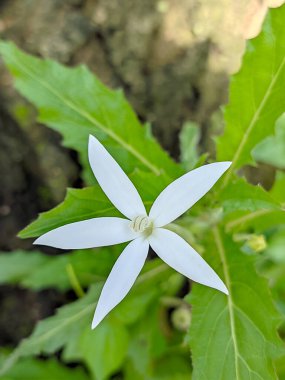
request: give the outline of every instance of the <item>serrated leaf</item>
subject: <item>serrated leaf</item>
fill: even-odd
[[[15,79],[15,85],[19,92],[38,108],[39,114],[39,121],[59,132],[63,135],[63,142],[65,146],[74,149],[79,152],[82,165],[86,169],[85,176],[90,184],[95,182],[88,164],[87,151],[88,134],[93,134],[99,139],[122,166],[126,172],[131,173],[136,167],[159,175],[162,171],[175,178],[182,172],[179,166],[173,162],[150,134],[141,125],[132,109],[124,97],[121,91],[113,91],[104,86],[84,65],[74,68],[67,68],[53,61],[39,59],[24,53],[11,43],[0,42],[0,52],[4,61]]]
[[[269,164],[276,167],[281,169],[285,169],[285,114],[279,118],[276,124],[276,132],[275,136],[268,137],[260,143],[254,148],[252,153],[255,161],[264,163]]]
[[[39,322],[31,336],[23,340],[22,342],[8,358],[4,363],[1,369],[0,376],[10,370],[21,357],[43,354],[49,355],[62,349],[62,357],[67,361],[76,361],[80,360],[86,363],[96,379],[105,379],[107,375],[113,372],[122,362],[126,353],[126,348],[128,337],[125,329],[122,324],[108,319],[104,320],[93,333],[90,326],[95,306],[101,290],[101,286],[94,286],[88,294],[83,298],[69,305],[64,306],[59,309],[56,315]],[[116,357],[110,359],[110,355],[114,356],[117,350],[120,350]],[[103,361],[102,357],[106,357],[110,362]]]
[[[74,346],[80,337],[82,332],[91,322],[92,314],[94,311],[95,305],[100,293],[101,286],[95,285],[85,297],[69,305],[64,306],[57,311],[57,314],[38,323],[34,331],[31,336],[23,340],[19,346],[14,350],[4,363],[0,371],[0,376],[5,373],[22,357],[43,354],[50,354],[64,348],[63,355],[65,355],[65,351],[72,352],[74,361],[76,359],[81,359],[81,353]]]
[[[86,360],[90,364],[89,360],[85,356],[86,351],[82,348],[81,339],[87,328],[91,334],[91,322],[97,301],[100,294],[103,283],[99,282],[91,287],[87,295],[72,303],[64,306],[58,309],[55,315],[39,322],[31,336],[23,340],[7,359],[0,370],[0,376],[8,371],[22,357],[43,354],[48,355],[61,350],[63,361],[71,361]],[[168,282],[170,268],[159,260],[153,260],[145,265],[141,274],[137,280],[135,285],[122,302],[122,306],[121,310],[114,309],[106,319],[102,322],[98,328],[106,323],[110,326],[116,327],[118,323],[125,323],[122,319],[122,308],[126,307],[128,310],[128,298],[132,304],[133,297],[139,297],[141,293],[141,286],[143,282],[145,292],[151,291],[155,286],[159,288],[161,283]],[[149,304],[154,298],[143,299],[144,305],[140,307],[140,313],[135,316],[134,320],[145,313]]]
[[[212,289],[199,285],[195,285],[191,297],[191,303],[193,307],[192,321],[190,331],[190,338],[194,368],[193,379],[206,380],[210,379],[221,380],[235,379],[236,380],[253,379],[271,380],[277,378],[274,367],[273,361],[284,352],[283,345],[277,335],[277,329],[280,318],[273,305],[267,282],[256,274],[254,265],[255,257],[243,254],[230,238],[222,234],[216,227],[208,244],[205,258],[224,280],[229,290],[229,296],[224,295]]]
[[[225,217],[224,221],[225,223],[225,228],[227,232],[237,232],[243,230],[249,230],[252,232],[261,233],[279,226],[285,224],[285,210],[282,208],[278,209],[272,209],[268,208],[266,209],[260,209],[252,212],[242,211],[236,211]]]
[[[70,223],[96,217],[117,216],[122,216],[118,210],[113,205],[106,196],[98,184],[90,188],[78,189],[68,189],[66,197],[62,203],[50,211],[42,213],[36,220],[19,233],[19,237],[23,238],[36,237],[57,227]],[[157,176],[150,173],[141,172],[137,170],[131,175],[131,179],[136,186],[140,189],[140,193],[147,209],[148,210],[156,197],[170,181],[169,177],[163,175]]]
[[[265,21],[260,35],[254,39],[248,41],[245,54],[243,58],[241,70],[237,74],[232,77],[230,87],[229,102],[225,109],[225,130],[224,135],[217,140],[217,156],[218,160],[232,160],[233,164],[224,177],[224,185],[228,183],[234,170],[239,168],[244,165],[254,163],[250,153],[254,147],[267,136],[273,134],[276,120],[285,110],[285,94],[284,90],[285,76],[285,30],[284,26],[285,18],[285,5],[277,9],[271,9],[268,14]]]
[[[226,188],[224,188],[221,192],[219,196],[219,200],[223,206],[225,214],[228,214],[235,211],[254,211],[270,209],[277,210],[281,208],[280,204],[276,201],[260,186],[254,186],[247,182],[243,179],[239,179],[229,184]]]
[[[230,232],[244,230],[249,230],[257,232],[263,232],[266,230],[285,223],[285,214],[283,206],[280,202],[276,200],[260,186],[254,186],[246,182],[242,179],[238,179],[227,186],[219,193],[219,202],[223,205],[224,213],[224,219],[226,231]]]
[[[113,216],[122,216],[118,210],[113,206],[101,189],[99,185],[88,188],[80,189],[68,189],[66,196],[63,202],[53,209],[49,211],[40,214],[38,218],[19,233],[19,237],[24,238],[36,237],[42,235],[42,234],[60,226],[66,224],[96,217]]]

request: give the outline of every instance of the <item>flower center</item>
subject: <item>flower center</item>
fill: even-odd
[[[153,226],[153,222],[146,216],[138,216],[133,219],[130,226],[135,232],[137,232],[145,233],[149,234],[152,232]]]

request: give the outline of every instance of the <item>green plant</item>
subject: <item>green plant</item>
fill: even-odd
[[[229,102],[224,108],[225,128],[224,135],[216,139],[217,161],[233,161],[232,166],[210,193],[198,203],[172,227],[198,250],[224,281],[229,291],[228,297],[214,290],[195,283],[191,284],[191,293],[184,298],[177,297],[186,280],[156,258],[149,261],[129,294],[94,331],[89,330],[92,314],[103,283],[122,247],[75,252],[56,257],[47,257],[38,252],[18,252],[0,257],[0,281],[16,283],[35,289],[53,286],[63,290],[73,287],[80,299],[59,309],[56,315],[40,322],[31,336],[23,341],[3,362],[2,375],[16,380],[17,366],[24,368],[30,357],[42,354],[49,356],[59,351],[62,363],[82,363],[88,370],[88,375],[80,372],[78,377],[103,380],[120,371],[124,379],[152,380],[167,379],[227,380],[268,379],[284,378],[284,345],[278,334],[278,327],[282,334],[285,311],[284,258],[283,248],[285,217],[284,172],[276,175],[275,183],[269,191],[249,183],[240,173],[240,169],[247,165],[256,165],[256,160],[272,163],[282,170],[282,140],[284,132],[285,90],[285,6],[269,11],[260,36],[248,42],[240,71],[232,77],[229,92]],[[20,233],[21,238],[36,237],[64,224],[98,216],[116,216],[117,212],[96,183],[89,168],[86,148],[89,134],[96,136],[112,154],[132,180],[141,194],[147,210],[164,187],[198,162],[196,131],[190,128],[181,135],[183,164],[174,162],[160,147],[148,130],[141,125],[121,92],[109,90],[83,66],[70,69],[49,60],[42,60],[25,54],[10,43],[1,42],[0,52],[15,81],[15,86],[38,110],[40,122],[59,132],[63,137],[63,145],[78,152],[87,189],[68,189],[66,198],[59,206],[41,215]],[[172,318],[168,315],[179,309],[185,313],[186,319]],[[56,270],[62,274],[53,282],[48,276]],[[189,332],[185,331],[185,321],[190,324]],[[48,360],[49,366],[56,367],[53,361]],[[279,143],[275,155],[274,146]]]

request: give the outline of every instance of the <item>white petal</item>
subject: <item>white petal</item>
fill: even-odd
[[[130,227],[130,221],[126,219],[111,217],[104,217],[100,218],[95,218],[68,224],[52,230],[38,238],[33,244],[45,245],[65,249],[80,249],[107,246],[122,243],[134,239],[139,236]]]
[[[146,211],[144,205],[138,192],[134,185],[123,171],[119,165],[108,152],[104,147],[94,136],[90,135],[89,138],[89,147],[88,151],[90,164],[94,174],[98,182],[105,193],[110,200],[121,213],[130,219],[132,219],[139,215],[146,215]]]
[[[92,328],[95,328],[114,307],[120,303],[130,290],[133,285],[143,266],[147,257],[149,246],[148,241],[144,238],[138,238],[130,243],[124,250],[116,262],[104,286],[99,299],[96,309],[92,324]]]
[[[208,192],[215,183],[230,166],[232,162],[219,162],[206,165],[191,171],[180,177],[165,188],[156,199],[150,211],[149,217],[154,220],[156,227],[161,227],[173,221],[186,211]]]
[[[215,272],[197,252],[184,240],[174,232],[161,228],[157,228],[150,237],[149,241],[152,248],[163,261],[180,273],[194,281],[219,290],[228,295],[228,291],[225,285]]]

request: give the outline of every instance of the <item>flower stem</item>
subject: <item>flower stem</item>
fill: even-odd
[[[83,297],[86,294],[81,286],[77,276],[71,263],[69,263],[66,265],[66,269],[69,280],[74,291],[78,297],[79,298]]]

